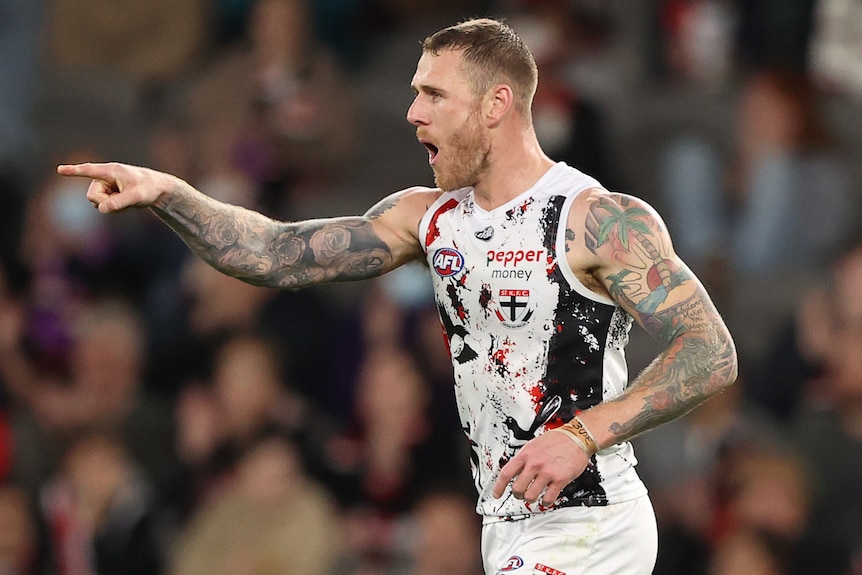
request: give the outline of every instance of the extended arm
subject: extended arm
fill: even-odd
[[[276,221],[254,211],[216,201],[176,177],[144,168],[119,164],[83,164],[74,166],[59,166],[58,173],[93,178],[86,197],[103,213],[114,212],[130,207],[149,207],[178,234],[194,253],[220,271],[255,285],[294,289],[331,281],[347,281],[375,277],[421,254],[418,243],[410,230],[409,222],[415,210],[409,206],[394,210],[407,193],[394,194],[361,216],[314,220],[292,223]]]

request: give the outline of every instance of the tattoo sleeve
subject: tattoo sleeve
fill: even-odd
[[[602,419],[615,443],[627,440],[645,431],[685,414],[734,381],[737,370],[736,350],[728,330],[701,283],[672,251],[669,238],[660,219],[644,205],[626,196],[610,194],[592,202],[586,225],[586,247],[609,264],[605,282],[610,294],[652,336],[665,344],[666,348],[627,388],[621,395],[608,402],[611,407],[606,413],[614,416]]]
[[[195,254],[223,273],[260,286],[294,289],[331,281],[352,281],[377,276],[393,266],[393,258],[390,249],[376,234],[370,221],[382,212],[366,216],[313,220],[296,223],[279,222],[251,210],[221,203],[191,189],[179,188],[157,206],[153,206],[153,211],[176,232]]]

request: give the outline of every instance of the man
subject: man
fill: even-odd
[[[183,238],[195,253],[221,271],[256,285],[295,289],[327,282],[371,278],[421,258],[431,267],[439,313],[449,343],[463,428],[472,446],[472,465],[479,496],[477,509],[484,518],[482,545],[485,573],[650,573],[658,547],[655,520],[645,489],[636,474],[629,438],[686,413],[735,380],[737,368],[733,340],[700,282],[674,253],[665,225],[651,207],[636,198],[608,192],[597,181],[544,155],[535,137],[529,110],[537,82],[536,66],[527,48],[511,29],[495,20],[477,19],[446,28],[427,38],[412,83],[416,96],[406,115],[427,151],[438,188],[413,187],[392,194],[361,216],[286,223],[210,199],[174,176],[120,164],[59,166],[60,174],[93,178],[87,197],[103,214],[134,206],[148,206]],[[668,346],[644,372],[628,384],[624,353],[632,318]]]

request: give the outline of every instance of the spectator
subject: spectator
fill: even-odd
[[[745,529],[732,534],[727,537],[717,546],[708,570],[708,575],[734,575],[742,572],[748,575],[790,575],[795,572],[791,570],[792,556],[789,544],[781,537],[764,530],[750,529]]]
[[[266,334],[279,345],[281,376],[302,397],[322,409],[328,397],[326,382],[329,376],[329,342],[333,313],[321,294],[286,292],[262,289],[222,275],[193,259],[188,259],[182,271],[180,300],[175,315],[159,318],[163,331],[151,334],[152,339],[162,339],[157,348],[151,377],[175,392],[189,381],[205,379],[209,376],[211,363],[220,344],[235,332],[253,332]],[[167,310],[158,309],[158,314],[165,314]]]
[[[440,455],[440,450],[452,449],[451,445],[440,445],[440,437],[431,434],[433,417],[428,410],[429,392],[428,385],[411,355],[401,348],[378,344],[365,352],[360,370],[353,419],[344,437],[332,444],[333,468],[342,470],[344,488],[340,492],[346,511],[347,534],[354,560],[372,573],[394,568],[400,562],[407,551],[401,534],[404,522],[408,521],[421,495],[439,482],[451,478],[448,472],[450,455]]]
[[[276,216],[286,216],[288,207],[285,195],[290,194],[293,206],[304,193],[319,192],[320,180],[331,181],[351,153],[355,136],[354,104],[337,61],[315,38],[311,12],[307,0],[261,0],[253,4],[247,27],[248,47],[240,45],[224,54],[191,87],[188,98],[194,137],[202,154],[200,165],[204,178],[235,178],[238,172],[260,187],[265,184],[275,192],[263,197],[265,210]]]
[[[857,98],[862,95],[862,77],[858,72],[857,64],[862,56],[862,41],[857,34],[848,33],[862,15],[862,5],[844,0],[821,0],[817,2],[811,2],[814,13],[809,23],[812,29],[810,63],[811,72],[819,82],[830,90]]]
[[[798,411],[793,421],[794,441],[809,462],[814,473],[815,495],[812,520],[817,538],[836,545],[853,555],[853,574],[862,569],[862,464],[862,366],[858,349],[862,341],[862,296],[858,287],[862,278],[862,244],[856,241],[837,260],[833,268],[830,301],[831,313],[820,320],[831,322],[831,334],[827,347],[823,377],[816,386],[809,384],[804,397],[806,408]]]
[[[774,447],[766,449],[730,449],[719,472],[723,476],[719,514],[721,521],[713,542],[709,573],[726,573],[744,557],[750,557],[753,563],[765,573],[804,574],[816,572],[846,574],[846,555],[838,545],[821,538],[819,527],[812,523],[812,492],[807,454],[803,460],[792,452]],[[766,564],[772,564],[773,572],[767,569]]]
[[[251,332],[233,333],[219,346],[214,358],[214,368],[211,380],[205,384],[188,385],[181,390],[177,405],[177,450],[181,460],[180,474],[174,481],[174,495],[182,519],[186,518],[223,484],[230,481],[240,459],[265,436],[275,430],[293,436],[309,471],[327,475],[319,443],[333,425],[326,422],[326,415],[318,413],[290,388],[284,377],[279,357],[280,352],[273,341],[262,335]]]
[[[106,300],[86,305],[75,318],[69,357],[68,377],[41,378],[35,382],[26,410],[18,410],[13,421],[17,449],[14,464],[15,475],[32,494],[53,470],[67,446],[78,434],[95,429],[109,430],[118,436],[150,481],[161,484],[175,464],[171,448],[173,428],[168,407],[145,391],[141,380],[145,350],[140,318],[135,309],[122,300]]]
[[[635,444],[642,457],[639,463],[639,471],[652,494],[662,538],[655,570],[656,575],[683,575],[704,573],[716,538],[726,529],[723,508],[724,486],[729,475],[726,471],[727,461],[734,453],[763,445],[778,446],[777,429],[742,400],[744,382],[715,397],[687,417],[657,429],[636,439]]]
[[[745,400],[783,424],[792,421],[804,407],[805,398],[809,391],[818,386],[824,375],[824,368],[831,340],[831,322],[823,320],[831,315],[828,288],[820,283],[805,288],[799,293],[787,319],[777,325],[772,332],[768,347],[753,368],[744,388]]]
[[[25,212],[22,233],[18,246],[18,258],[25,266],[28,279],[26,287],[26,321],[23,336],[42,370],[56,375],[65,372],[72,333],[71,321],[77,310],[96,287],[110,282],[106,270],[112,247],[111,233],[105,222],[98,222],[94,210],[81,209],[78,200],[87,189],[84,183],[68,183],[49,175],[30,198]]]
[[[733,270],[748,275],[762,275],[788,269],[797,272],[815,269],[844,239],[854,223],[851,196],[839,146],[821,114],[819,94],[807,76],[769,68],[749,75],[737,102],[733,157],[727,162],[710,142],[682,137],[671,144],[665,158],[664,189],[669,197],[668,223],[676,232],[676,243],[681,254],[689,256],[696,268],[715,260],[733,262]]]
[[[672,79],[690,82],[709,90],[726,89],[736,63],[735,38],[738,16],[738,11],[732,2],[725,0],[665,0],[661,3],[658,16],[661,32],[661,50],[657,51],[661,70]]]
[[[156,2],[117,1],[105,4],[96,0],[52,0],[48,4],[46,40],[49,67],[72,75],[93,72],[124,79],[144,89],[154,89],[178,79],[200,61],[210,42],[208,29],[207,4],[206,0],[163,0]]]
[[[568,67],[583,53],[608,44],[609,26],[588,17],[584,10],[579,10],[564,2],[550,2],[534,3],[526,2],[523,11],[512,17],[512,23],[530,47],[542,75],[533,103],[534,124],[540,143],[553,159],[563,161],[594,177],[612,190],[622,189],[619,165],[612,162],[607,138],[608,126],[602,108],[591,98],[583,93],[567,76]]]
[[[196,514],[182,535],[175,550],[170,571],[172,575],[272,575],[284,573],[332,573],[340,557],[342,537],[339,532],[336,510],[325,491],[305,474],[293,444],[282,436],[276,434],[262,439],[244,454],[239,464],[235,477]]]
[[[7,575],[39,575],[44,567],[44,558],[40,557],[41,545],[40,547],[37,519],[25,492],[13,483],[0,482],[0,523],[3,527],[0,531],[0,573]]]
[[[83,435],[72,443],[63,458],[61,467],[43,486],[40,499],[43,518],[47,528],[58,575],[158,575],[163,572],[166,550],[164,545],[170,533],[153,489],[128,454],[119,438],[109,433],[96,432]]]
[[[463,492],[440,490],[431,490],[421,498],[413,515],[416,523],[416,546],[412,553],[412,565],[409,571],[410,575],[473,575],[482,572],[481,557],[478,551],[480,547],[480,521],[475,512],[472,499]]]

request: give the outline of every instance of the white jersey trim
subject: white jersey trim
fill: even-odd
[[[569,264],[568,258],[565,257],[566,251],[566,233],[568,221],[568,217],[575,201],[584,191],[593,187],[600,187],[597,182],[595,186],[584,188],[567,198],[562,208],[559,226],[557,233],[556,244],[558,254],[562,254],[562,257],[558,257],[558,265],[559,265],[564,277],[572,288],[581,295],[589,299],[608,305],[618,307],[617,302],[612,299],[597,293],[589,289],[579,280]]]

